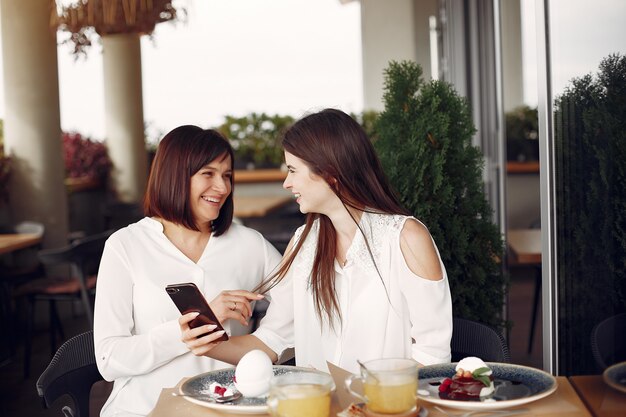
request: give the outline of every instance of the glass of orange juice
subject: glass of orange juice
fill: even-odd
[[[334,385],[332,378],[329,374],[314,372],[294,372],[275,376],[270,382],[269,396],[267,400],[268,409],[271,415],[275,417],[329,417],[331,400],[331,390]]]
[[[360,375],[352,375],[346,379],[345,383],[348,390],[351,394],[365,402],[368,410],[380,414],[398,414],[412,412],[416,407],[418,379],[417,372],[417,362],[412,359],[380,359],[365,362]],[[363,385],[363,393],[360,394],[352,390],[352,381],[360,379]]]

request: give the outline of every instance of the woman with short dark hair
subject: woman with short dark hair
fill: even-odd
[[[216,130],[204,130],[195,126],[181,126],[168,133],[159,144],[148,182],[144,204],[145,218],[114,233],[107,241],[99,268],[94,320],[94,340],[98,368],[106,380],[114,381],[113,391],[101,412],[101,416],[124,415],[147,415],[154,407],[163,386],[173,386],[183,378],[223,367],[225,363],[193,356],[181,340],[178,324],[179,312],[164,289],[169,284],[192,282],[200,289],[226,330],[240,334],[246,331],[237,325],[247,326],[252,310],[251,302],[263,297],[251,291],[270,275],[280,260],[280,254],[256,231],[233,223],[233,151],[227,140]],[[206,339],[214,341],[222,336],[222,332],[213,332]]]

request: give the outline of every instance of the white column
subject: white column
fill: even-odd
[[[143,196],[147,179],[147,158],[145,145],[142,91],[141,56],[139,35],[135,34],[121,34],[102,36],[103,50],[106,143],[114,166],[111,180],[120,200],[126,202],[140,202]]]
[[[427,81],[432,78],[431,70],[430,25],[429,16],[438,16],[438,0],[414,0],[414,15],[415,23],[416,45],[416,62],[422,67],[424,79]]]
[[[416,44],[413,0],[395,0],[391,1],[369,0],[361,0],[361,19],[363,66],[364,100],[364,109],[380,111],[384,109],[382,98],[383,94],[384,72],[391,60],[416,60]]]
[[[50,26],[50,2],[41,0],[1,0],[1,17],[5,104],[4,133],[5,153],[12,157],[13,168],[10,186],[10,205],[14,221],[29,220],[41,221],[46,227],[44,242],[45,247],[60,246],[67,243],[68,220],[67,216],[67,196],[64,184],[65,175],[61,139],[56,33]]]
[[[508,0],[500,2],[501,14],[502,63],[503,79],[503,103],[504,111],[507,112],[523,104],[523,72],[522,49],[521,9],[520,0]]]
[[[361,0],[361,26],[362,36],[364,108],[370,110],[382,110],[384,106],[382,101],[384,82],[384,71],[388,66],[390,61],[412,60],[421,65],[424,71],[424,79],[430,79],[430,52],[429,15],[436,15],[437,9],[437,0]]]

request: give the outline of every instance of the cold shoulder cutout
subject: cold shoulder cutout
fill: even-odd
[[[412,218],[407,218],[400,233],[400,246],[404,259],[409,270],[419,277],[433,281],[442,280],[443,274],[437,251],[430,233],[424,224]]]

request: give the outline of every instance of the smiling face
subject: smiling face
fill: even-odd
[[[326,214],[336,203],[338,199],[326,181],[321,177],[313,173],[304,161],[285,150],[285,159],[288,170],[288,174],[282,186],[293,193],[302,213],[317,213]]]
[[[232,165],[230,156],[226,156],[217,158],[203,167],[192,176],[190,182],[190,206],[196,224],[200,227],[211,222],[217,218],[220,210],[232,190],[231,180],[232,176]]]

